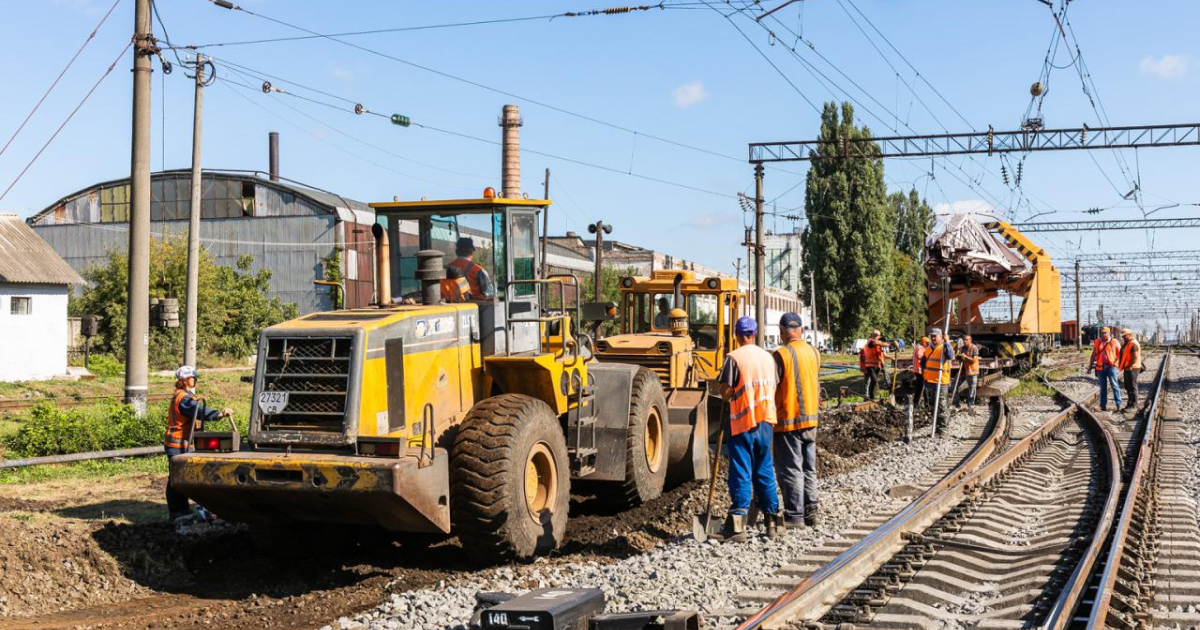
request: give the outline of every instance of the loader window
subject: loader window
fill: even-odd
[[[687,297],[689,326],[689,333],[698,348],[708,350],[718,349],[719,341],[718,317],[719,301],[718,295],[708,294],[693,294]]]
[[[536,226],[536,215],[530,214],[514,214],[511,219],[512,230],[509,239],[509,245],[512,253],[513,267],[512,274],[514,280],[530,280],[536,278],[536,246],[535,242]],[[535,294],[535,286],[531,284],[521,284],[514,287],[514,296],[518,297],[529,296]]]

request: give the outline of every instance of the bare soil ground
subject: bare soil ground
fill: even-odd
[[[85,480],[71,479],[0,486],[0,630],[74,628],[116,629],[151,628],[311,628],[377,604],[393,592],[425,587],[461,573],[476,570],[454,538],[425,550],[392,544],[359,546],[328,556],[297,548],[294,559],[261,553],[244,527],[200,527],[184,537],[165,524],[163,498],[165,475],[144,473]],[[567,540],[556,556],[540,562],[608,561],[646,552],[661,543],[690,533],[693,514],[703,510],[708,485],[694,482],[672,490],[649,504],[618,514],[596,497],[574,496]],[[838,410],[824,419],[818,440],[823,474],[855,468],[873,447],[903,435],[904,416],[900,412],[882,409],[857,414]],[[722,510],[727,497],[723,479],[719,482],[717,511]]]

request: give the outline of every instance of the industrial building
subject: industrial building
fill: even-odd
[[[202,174],[202,217],[200,243],[216,264],[232,268],[243,255],[253,257],[252,270],[266,269],[271,272],[271,296],[296,305],[302,314],[332,308],[334,304],[329,288],[314,285],[314,280],[324,279],[326,260],[338,254],[345,279],[346,307],[365,306],[373,301],[373,243],[370,230],[375,220],[374,212],[364,203],[273,175],[252,171],[205,170]],[[73,269],[81,273],[91,265],[105,263],[109,252],[128,250],[129,178],[124,178],[95,184],[66,195],[26,221]],[[169,235],[186,236],[190,206],[190,169],[152,173],[151,232],[156,240]]]

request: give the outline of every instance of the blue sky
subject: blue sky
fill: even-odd
[[[233,86],[234,80],[257,88],[262,80],[239,75],[222,64],[231,62],[342,97],[383,114],[402,113],[425,125],[493,140],[500,138],[496,121],[503,103],[522,105],[524,147],[613,169],[620,173],[525,153],[523,189],[540,196],[543,168],[552,168],[552,231],[581,230],[600,217],[615,226],[611,237],[660,249],[731,271],[745,219],[734,195],[752,191],[752,171],[744,160],[748,141],[811,139],[819,118],[809,104],[844,98],[843,88],[879,117],[860,109],[859,118],[877,134],[1018,127],[1056,28],[1050,10],[1038,0],[800,0],[764,21],[777,38],[724,3],[673,0],[680,8],[610,16],[563,18],[349,37],[345,41],[614,125],[604,125],[470,85],[325,39],[206,48],[219,59],[218,82],[206,92],[204,162],[207,167],[266,170],[266,132],[282,133],[282,174],[362,201],[469,196],[499,181],[499,147],[419,127],[399,128],[376,116],[354,116],[350,103],[273,81],[293,93],[312,97],[335,107]],[[1047,211],[1040,219],[1081,220],[1087,208],[1105,208],[1100,218],[1140,218],[1137,205],[1120,199],[1140,173],[1144,207],[1197,202],[1195,147],[1124,151],[1125,173],[1111,152],[1036,154],[1026,158],[1021,192],[1001,183],[1000,158],[893,160],[885,164],[892,189],[913,187],[944,209],[980,208],[1021,219]],[[1194,33],[1200,10],[1195,1],[1073,1],[1067,15],[1111,124],[1194,122],[1200,57]],[[0,205],[25,216],[92,182],[128,175],[130,76],[128,54]],[[5,142],[114,0],[41,0],[8,4],[0,32],[0,81],[0,140]],[[241,0],[252,11],[324,33],[530,16],[604,8],[604,1],[559,2]],[[0,192],[8,185],[129,41],[134,0],[124,0],[0,161]],[[160,0],[160,12],[173,42],[184,45],[303,35],[291,28],[200,0]],[[180,71],[154,77],[153,167],[186,168],[190,162],[191,81]],[[1048,234],[1036,239],[1061,259],[1081,250],[1189,249],[1193,231]],[[1067,50],[1059,50],[1041,113],[1048,126],[1100,125]],[[766,171],[766,195],[781,213],[802,213],[803,185],[803,163]],[[860,9],[920,73],[920,78],[857,13]],[[796,55],[833,80],[833,92],[808,73]],[[699,147],[723,157],[651,140],[645,133]],[[1154,217],[1189,216],[1200,207],[1161,209]],[[702,192],[630,176],[629,172],[710,191]],[[787,231],[793,223],[779,218],[767,226]]]

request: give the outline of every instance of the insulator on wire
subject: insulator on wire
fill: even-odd
[[[1023,173],[1023,160],[1018,163],[1015,178],[1015,184],[1020,185],[1022,179]]]
[[[1001,175],[1003,183],[1007,186],[1010,185],[1009,175],[1006,168],[1003,163],[1001,166]]]
[[[404,127],[409,127],[411,123],[410,118],[407,116],[399,114],[393,114],[390,118],[390,120],[393,124]]]
[[[354,107],[354,112],[356,115],[360,115],[367,111],[362,104],[356,103]]]

